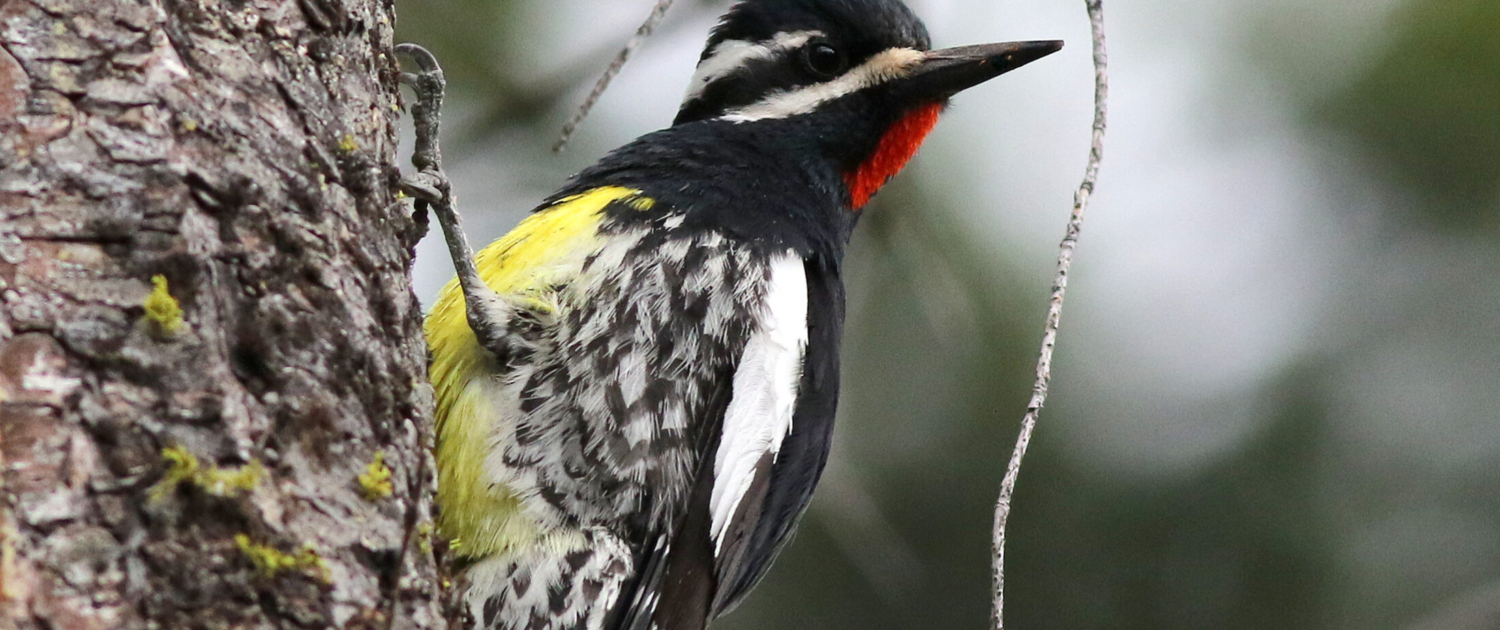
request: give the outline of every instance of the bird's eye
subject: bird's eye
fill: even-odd
[[[807,67],[812,73],[824,78],[830,78],[839,74],[845,70],[846,61],[843,54],[832,46],[825,43],[818,43],[805,48],[804,60]]]

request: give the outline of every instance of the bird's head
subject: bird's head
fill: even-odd
[[[775,125],[814,143],[809,148],[836,165],[847,187],[851,208],[858,209],[912,157],[952,95],[1061,49],[1061,41],[1014,42],[932,50],[926,27],[901,0],[743,0],[734,5],[711,34],[674,125],[717,119],[739,125]]]

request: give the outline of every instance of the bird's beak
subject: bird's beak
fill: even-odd
[[[941,100],[1058,51],[1064,46],[1060,40],[1048,40],[974,45],[930,51],[914,70],[901,81],[900,90],[913,98]]]

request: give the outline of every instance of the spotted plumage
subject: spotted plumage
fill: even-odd
[[[577,176],[510,233],[469,260],[450,208],[435,205],[459,266],[459,278],[443,290],[426,323],[436,392],[440,525],[462,567],[460,585],[470,625],[495,630],[698,630],[742,601],[790,537],[827,460],[838,393],[838,349],[843,317],[842,255],[864,204],[911,158],[951,94],[1053,51],[1059,44],[1044,42],[929,51],[925,26],[898,0],[745,0],[734,5],[711,37],[674,125],[623,146]]]

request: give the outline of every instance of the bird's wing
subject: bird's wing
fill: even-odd
[[[843,304],[841,286],[833,268],[790,254],[771,258],[769,280],[759,317],[735,369],[730,396],[721,418],[706,433],[694,484],[685,512],[671,532],[662,533],[644,553],[636,587],[622,600],[620,630],[701,630],[709,619],[733,607],[761,577],[803,513],[827,456],[838,386],[837,347]]]
[[[838,349],[843,317],[843,289],[835,264],[816,258],[796,261],[797,283],[806,295],[801,322],[802,345],[794,381],[777,380],[777,386],[794,397],[785,423],[780,415],[762,415],[748,423],[784,432],[779,438],[745,459],[754,458],[753,466],[730,470],[715,467],[714,488],[726,483],[728,499],[736,490],[742,493],[732,509],[711,501],[715,517],[712,528],[717,582],[711,612],[715,617],[733,608],[761,578],[792,533],[807,506],[825,464],[831,441],[839,384]],[[731,440],[720,442],[721,453]],[[726,413],[726,433],[731,421]],[[748,475],[748,482],[735,475]]]

